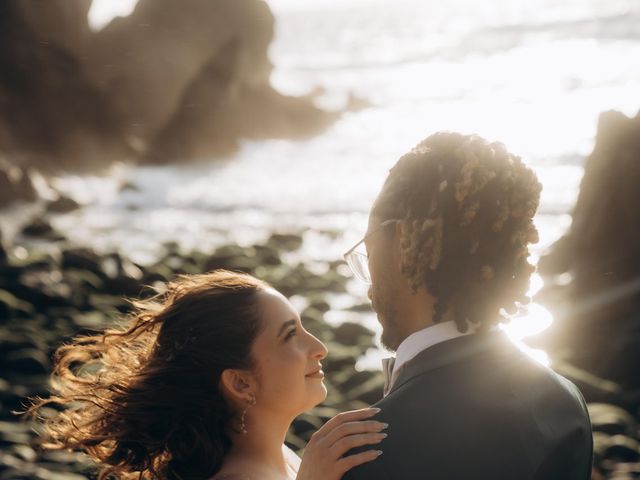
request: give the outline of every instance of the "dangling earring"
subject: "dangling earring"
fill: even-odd
[[[248,432],[247,431],[245,423],[245,417],[247,412],[249,408],[256,405],[256,401],[255,397],[252,397],[248,404],[243,411],[240,418],[240,432],[243,436],[244,435]]]

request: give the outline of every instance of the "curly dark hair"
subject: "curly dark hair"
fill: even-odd
[[[237,421],[237,414],[219,391],[219,379],[225,369],[236,368],[250,369],[255,365],[250,354],[252,344],[262,328],[255,295],[269,285],[246,274],[218,270],[206,274],[181,276],[167,284],[166,291],[147,300],[134,302],[135,310],[123,327],[108,329],[99,334],[77,337],[56,351],[51,398],[36,398],[27,412],[39,416],[44,428],[47,448],[82,450],[101,466],[99,478],[178,479],[200,479],[210,477],[218,471],[232,444],[228,433]],[[54,418],[37,414],[47,405],[62,407]]]
[[[501,309],[512,315],[518,311],[518,304],[529,303],[526,294],[530,275],[535,269],[528,261],[528,244],[538,242],[538,234],[532,220],[538,206],[541,187],[534,172],[525,166],[520,158],[507,152],[502,144],[489,142],[478,136],[441,132],[428,137],[401,158],[391,170],[371,214],[383,219],[400,219],[401,270],[407,277],[413,292],[423,286],[435,297],[434,322],[440,321],[451,307],[458,330],[465,333],[470,322],[485,330],[499,321]]]

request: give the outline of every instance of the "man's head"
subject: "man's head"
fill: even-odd
[[[395,349],[406,336],[419,328],[447,319],[454,319],[460,331],[466,331],[469,322],[484,330],[500,320],[500,310],[515,314],[519,304],[528,302],[526,295],[530,275],[535,268],[528,263],[528,244],[537,242],[537,232],[532,220],[538,205],[541,186],[534,173],[523,164],[520,158],[508,153],[502,144],[488,142],[477,136],[467,136],[455,133],[437,133],[427,138],[399,160],[391,170],[371,210],[366,240],[372,284],[369,294],[384,330],[382,340],[387,347]]]

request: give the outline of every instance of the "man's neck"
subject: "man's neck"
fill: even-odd
[[[433,319],[436,300],[433,296],[429,294],[425,287],[421,287],[415,292],[406,291],[406,296],[401,303],[403,312],[399,312],[397,323],[398,323],[399,339],[401,343],[411,335],[426,328],[434,325]],[[448,311],[442,320],[448,320],[451,315]]]

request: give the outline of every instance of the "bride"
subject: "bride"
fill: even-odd
[[[386,425],[372,419],[378,409],[365,409],[341,413],[327,422],[310,439],[302,460],[283,443],[293,418],[323,401],[326,395],[321,362],[327,355],[327,348],[304,328],[297,313],[284,296],[263,282],[249,275],[219,270],[207,274],[182,276],[167,285],[167,291],[148,300],[135,302],[135,311],[121,328],[108,329],[99,334],[79,337],[56,351],[51,398],[35,399],[28,411],[35,415],[46,405],[62,406],[57,416],[40,415],[46,438],[45,447],[85,451],[100,466],[100,478],[250,480],[336,480],[354,466],[374,460],[383,452],[377,449],[345,456],[351,448],[382,442]]]

